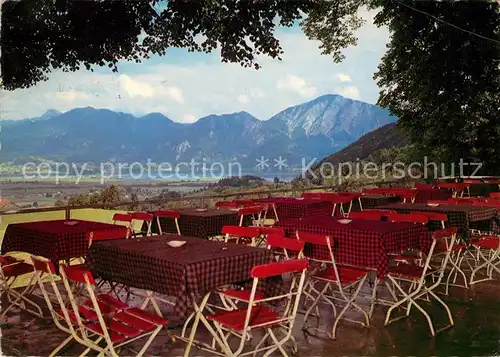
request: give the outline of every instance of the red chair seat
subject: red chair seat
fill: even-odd
[[[227,289],[219,292],[223,294],[243,301],[248,301],[250,300],[251,290],[247,289],[240,290],[236,289]],[[262,293],[256,292],[255,296],[255,300],[260,300],[265,298],[264,294]]]
[[[123,341],[126,339],[136,337],[140,335],[141,331],[133,327],[124,324],[119,321],[115,320],[106,321],[106,325],[108,329],[108,333],[113,343],[118,343]],[[93,332],[102,336],[104,332],[98,322],[94,323],[86,323],[85,326]]]
[[[163,318],[160,316],[152,314],[138,308],[130,308],[126,310],[126,313],[150,322],[158,325],[167,326],[168,324],[168,320]]]
[[[489,249],[498,249],[500,242],[500,238],[489,237],[489,238],[482,239],[478,240],[472,242],[473,245],[477,247]]]
[[[243,331],[247,311],[246,307],[245,309],[240,309],[227,312],[220,312],[207,317],[207,320],[218,322],[222,325],[233,329],[237,331]],[[276,321],[280,319],[280,315],[273,310],[265,306],[254,306],[251,311],[250,324],[249,326],[263,325],[260,327],[269,327],[281,323]]]
[[[466,244],[462,243],[457,243],[453,245],[452,251],[455,252],[460,251],[466,249]],[[447,246],[446,243],[442,242],[441,242],[437,244],[435,249],[439,252],[444,252],[447,250]]]
[[[8,265],[17,263],[21,263],[23,261],[18,259],[11,256],[1,256],[0,259],[0,266]]]
[[[4,276],[8,278],[11,277],[15,277],[26,274],[31,273],[35,270],[34,269],[32,265],[27,263],[17,263],[15,264],[2,267],[2,269]]]
[[[339,266],[337,269],[340,276],[340,283],[343,285],[350,284],[359,280],[363,278],[367,273],[367,271],[350,267]],[[337,277],[333,268],[329,268],[325,270],[312,275],[312,278],[324,281],[334,282],[339,281],[338,277]]]

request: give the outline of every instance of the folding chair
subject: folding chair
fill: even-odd
[[[326,192],[303,192],[301,196],[302,198],[313,199],[321,199],[323,194]]]
[[[416,190],[410,190],[406,191],[402,191],[401,194],[400,194],[403,200],[401,201],[404,203],[411,202],[409,203],[414,203],[416,198]]]
[[[112,219],[114,224],[126,223],[125,226],[127,227],[127,231],[126,238],[128,239],[130,236],[133,230],[132,225],[133,218],[130,214],[116,213],[115,212]]]
[[[94,280],[91,273],[81,268],[61,265],[60,272],[64,287],[70,302],[69,309],[63,304],[61,308],[66,324],[73,326],[72,337],[79,343],[90,349],[106,355],[119,356],[120,352],[117,349],[139,339],[148,337],[145,344],[138,353],[134,351],[134,355],[142,356],[161,329],[168,325],[168,321],[159,316],[153,315],[141,309],[129,306],[112,298],[97,297],[94,292]],[[69,282],[85,284],[89,299],[81,303],[76,300]],[[84,310],[90,310],[92,314],[83,313]]]
[[[411,211],[410,214],[417,215],[426,216],[428,219],[428,221],[433,221],[440,222],[441,224],[441,228],[444,229],[447,221],[448,221],[447,215],[444,213],[437,212],[423,211]]]
[[[242,244],[247,245],[256,246],[256,241],[260,235],[260,227],[253,227],[231,226],[223,226],[222,233],[225,237],[224,239],[225,243],[232,242],[238,244]]]
[[[150,213],[144,212],[132,212],[131,214],[132,220],[131,224],[132,228],[132,235],[134,238],[138,236],[148,236],[152,235],[152,224],[154,217],[154,215]],[[146,227],[147,227],[146,231],[140,230],[142,231],[135,231],[134,227],[133,226],[136,221],[142,221],[146,223]]]
[[[306,259],[279,262],[257,266],[252,269],[251,276],[253,280],[252,287],[248,304],[243,308],[230,311],[221,311],[207,317],[207,321],[211,321],[215,329],[207,323],[207,328],[223,353],[216,351],[210,351],[214,354],[224,356],[262,355],[266,357],[279,350],[283,356],[288,356],[284,347],[287,342],[292,341],[292,353],[298,353],[297,343],[292,334],[293,327],[296,320],[297,312],[305,278],[305,274],[308,263]],[[290,291],[285,294],[281,294],[266,298],[257,298],[257,288],[260,280],[285,275],[292,275]],[[246,342],[254,336],[253,331],[262,329],[266,332],[263,337],[252,351],[244,352]],[[238,346],[234,351],[228,342],[230,337],[235,337],[240,340]],[[283,302],[284,307],[280,310],[276,302]],[[277,333],[278,331],[282,334],[281,339]],[[270,339],[269,343],[265,344]]]
[[[172,210],[159,210],[155,212],[156,219],[158,227],[159,234],[162,235],[163,233],[162,228],[160,222],[160,218],[162,218],[173,219],[175,224],[178,235],[181,235],[178,220],[180,218],[180,214],[178,211]]]
[[[261,245],[262,243],[266,241],[267,237],[272,234],[274,235],[278,235],[285,236],[285,232],[282,228],[276,227],[268,227],[264,226],[262,227],[258,227],[259,229],[260,235],[259,240],[256,244],[257,247]]]
[[[331,306],[334,314],[335,318],[331,333],[327,332],[328,336],[334,340],[336,337],[336,330],[341,319],[360,324],[363,326],[369,326],[369,318],[368,313],[359,306],[355,301],[368,276],[368,270],[347,266],[337,266],[332,246],[330,237],[322,235],[301,232],[297,232],[298,239],[313,246],[313,249],[327,249],[330,259],[321,259],[314,257],[308,257],[308,259],[321,263],[323,267],[320,270],[311,272],[308,278],[311,282],[307,295],[315,298],[312,305],[308,308],[304,317],[304,325],[303,330],[307,331],[312,330],[322,331],[319,328],[310,326],[308,322],[309,315],[318,305],[320,301],[325,303]],[[353,308],[361,313],[363,317],[363,321],[353,320],[344,316],[349,308]],[[318,282],[325,284],[321,291],[313,287]],[[336,303],[344,304],[342,310],[337,315]],[[320,318],[317,308],[315,317]]]
[[[232,201],[219,201],[215,203],[215,204],[218,209],[223,208],[237,208],[238,206],[238,204]]]
[[[262,220],[262,226],[268,227],[272,226],[277,222],[279,221],[279,217],[277,212],[276,205],[273,203],[266,203],[264,207],[264,216]],[[272,218],[267,218],[267,214],[271,208],[274,215],[274,219]]]
[[[427,225],[429,220],[426,216],[418,213],[414,213],[406,214],[394,213],[396,214],[390,214],[388,217],[389,222],[395,223],[402,222],[418,224]],[[408,251],[394,254],[390,254],[392,261],[396,263],[408,263],[412,262],[415,263],[420,264],[423,256],[423,252],[417,251],[415,256],[415,250],[410,250],[412,251]]]
[[[489,193],[489,198],[497,200],[500,200],[500,192],[493,192]]]
[[[349,218],[354,219],[366,220],[375,221],[381,221],[383,215],[379,212],[361,211],[357,212],[350,212],[349,217]]]
[[[305,244],[303,241],[295,240],[297,239],[287,238],[280,234],[270,234],[267,238],[266,244],[267,248],[272,251],[274,256],[277,261],[285,260],[298,259],[303,259],[303,252]]]
[[[240,218],[239,225],[242,226],[244,221],[244,217],[247,216],[251,216],[252,220],[253,221],[257,221],[259,226],[261,220],[262,214],[264,210],[264,207],[260,205],[256,205],[258,206],[252,206],[246,207],[239,209],[237,213]]]
[[[68,303],[64,301],[63,297],[66,298],[66,295],[61,293],[57,284],[58,276],[52,262],[45,258],[41,257],[31,256],[35,272],[35,277],[53,320],[57,327],[70,335],[64,341],[53,350],[49,356],[56,356],[61,349],[74,339],[78,341],[79,332],[74,325],[76,318],[74,313],[69,313],[67,309]],[[86,321],[97,321],[97,316],[95,312],[92,308],[90,299],[85,299],[79,309],[79,315]],[[98,295],[97,298],[101,305],[106,304],[108,312],[128,306],[107,295]],[[90,348],[87,348],[81,355],[83,356],[90,352]],[[51,292],[46,286],[50,284]],[[54,304],[60,307],[55,309]]]
[[[491,234],[482,236],[481,239],[476,239],[471,241],[471,245],[476,251],[476,266],[473,270],[470,277],[470,285],[480,282],[493,279],[493,271],[500,273],[500,235]],[[475,275],[479,273],[482,269],[486,269],[485,274],[485,278],[475,280]]]
[[[272,251],[276,261],[283,261],[303,258],[303,251],[305,243],[295,239],[287,238],[279,234],[273,234],[269,236],[266,248]],[[222,303],[223,307],[215,306],[213,307],[221,308],[227,310],[234,310],[238,308],[237,304],[240,302],[248,303],[250,300],[251,290],[246,288],[240,288],[238,289],[232,288],[226,289],[219,289],[218,293]],[[256,299],[263,299],[264,295],[260,292],[256,292]]]
[[[455,242],[457,229],[455,228],[447,228],[433,233],[433,240],[423,267],[411,264],[390,267],[387,276],[386,284],[394,300],[394,304],[390,306],[386,314],[385,325],[410,315],[412,307],[415,307],[426,317],[432,337],[436,334],[432,321],[429,315],[417,301],[418,299],[429,296],[434,298],[443,306],[447,313],[450,324],[436,331],[439,332],[453,326],[454,324],[451,312],[449,308],[442,299],[437,296],[434,291],[440,284],[444,274]],[[430,265],[433,258],[436,245],[444,242],[447,248],[438,266],[434,267]],[[405,311],[405,315],[392,319],[391,316],[394,310],[402,306]],[[433,277],[433,282],[429,283],[427,278]]]
[[[352,200],[350,204],[349,211],[350,213],[352,209],[353,202],[357,199],[359,204],[360,210],[363,211],[362,203],[361,196],[362,198],[362,193],[358,192],[339,192],[338,194],[342,196],[348,196],[352,197]]]
[[[434,185],[432,184],[428,184],[416,183],[415,186],[416,189],[419,190],[430,190],[434,189]]]
[[[0,316],[0,320],[3,320],[7,314],[12,308],[17,307],[42,318],[43,313],[39,305],[29,298],[35,288],[33,275],[34,269],[32,265],[22,260],[20,260],[8,255],[4,255],[0,257],[0,298],[5,294],[7,297],[8,305],[1,307],[3,311]],[[25,287],[15,288],[14,285],[21,277],[27,278],[28,274],[31,274],[30,280]]]

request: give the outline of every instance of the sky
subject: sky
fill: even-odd
[[[218,51],[211,54],[189,53],[182,49],[168,50],[166,56],[154,57],[139,64],[128,62],[119,63],[119,73],[113,73],[106,67],[92,72],[84,70],[67,73],[56,71],[49,74],[49,80],[28,89],[9,91],[0,91],[1,119],[21,119],[39,116],[49,109],[65,111],[75,108],[90,106],[129,113],[139,116],[153,112],[160,112],[174,121],[188,123],[211,114],[221,114],[247,111],[259,119],[266,120],[283,109],[306,102],[324,94],[336,94],[374,104],[377,100],[379,91],[373,76],[384,53],[389,36],[389,29],[373,26],[374,13],[363,10],[363,16],[367,23],[357,31],[358,45],[344,50],[346,57],[342,63],[336,65],[330,56],[321,54],[319,42],[308,40],[299,27],[277,29],[277,36],[284,51],[281,61],[265,57],[260,58],[261,69],[244,68],[237,64],[222,63]]]

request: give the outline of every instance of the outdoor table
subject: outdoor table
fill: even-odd
[[[424,211],[444,213],[448,216],[448,220],[446,223],[446,227],[457,227],[460,234],[468,236],[470,228],[472,228],[490,231],[493,229],[493,222],[492,218],[498,214],[498,209],[494,207],[476,206],[461,204],[440,204],[437,206],[431,206],[421,203],[400,203],[398,204],[385,205],[378,208],[383,209],[387,209],[396,211],[400,213],[409,213],[412,211]]]
[[[269,250],[228,243],[211,241],[194,237],[180,236],[176,234],[166,234],[161,236],[153,236],[137,239],[98,242],[92,245],[87,256],[87,263],[93,274],[105,280],[156,293],[175,297],[175,303],[174,314],[178,317],[184,317],[188,309],[188,305],[192,297],[201,297],[221,286],[249,279],[251,270],[254,266],[271,262],[273,258]],[[171,247],[166,243],[172,240],[182,240],[187,242],[182,246],[177,248]]]
[[[273,198],[257,199],[253,200],[258,204],[273,203],[275,204],[279,220],[281,220],[307,217],[312,216],[331,216],[333,209],[333,204],[329,200],[305,198],[281,197],[275,197]],[[267,218],[275,218],[273,210],[270,209],[267,214]]]
[[[283,228],[288,236],[295,238],[295,231],[300,231],[312,233],[330,235],[334,242],[334,254],[337,263],[359,267],[375,269],[379,278],[383,278],[387,274],[389,263],[389,253],[398,253],[407,249],[420,249],[424,251],[429,249],[431,241],[431,236],[426,226],[409,223],[393,223],[380,221],[353,220],[347,224],[340,224],[337,217],[312,217],[300,220],[297,219],[277,222],[276,226]],[[318,247],[312,250],[306,244],[305,255],[309,257],[330,260],[328,249]]]
[[[222,230],[222,227],[226,225],[239,225],[239,217],[236,210],[224,209],[207,209],[203,211],[193,208],[177,209],[180,214],[180,217],[178,221],[181,234],[192,237],[207,238],[220,235]],[[163,232],[170,233],[177,233],[175,225],[172,219],[160,217],[160,222]],[[153,221],[152,228],[152,233],[158,233],[156,216]],[[249,223],[248,221],[244,221],[244,223]]]
[[[124,226],[98,222],[79,220],[53,220],[51,221],[44,221],[9,224],[6,230],[2,244],[2,254],[15,251],[25,252],[50,259],[57,266],[60,261],[80,257],[85,257],[87,254],[90,232],[102,231],[101,239],[108,239],[112,240],[117,239],[124,240],[128,229]]]

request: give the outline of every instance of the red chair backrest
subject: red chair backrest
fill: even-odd
[[[258,227],[261,234],[266,235],[271,235],[269,234],[278,235],[284,236],[285,235],[285,231],[281,228],[277,227]]]
[[[55,274],[56,272],[55,268],[53,264],[50,260],[43,260],[38,257],[32,255],[31,257],[33,264],[33,266],[36,271],[40,271],[49,274]]]
[[[385,189],[381,188],[372,188],[370,189],[364,189],[362,192],[362,194],[368,194],[366,195],[373,194],[383,194],[385,191]]]
[[[238,207],[238,204],[232,201],[219,201],[214,204],[218,207],[223,207],[234,208]]]
[[[232,202],[236,204],[238,206],[248,207],[249,206],[254,206],[255,204],[255,202],[251,200],[233,200]]]
[[[301,241],[315,245],[328,246],[328,242],[329,240],[331,245],[331,238],[323,234],[310,233],[306,232],[298,231],[296,233],[296,237]]]
[[[456,235],[458,230],[456,227],[448,227],[450,228],[441,229],[434,232],[433,231],[432,238],[435,239],[439,239],[443,238],[450,237],[453,235]]]
[[[253,227],[231,226],[223,226],[222,230],[222,234],[226,234],[243,237],[249,237],[251,238],[259,236],[260,232],[260,227]]]
[[[260,205],[256,206],[245,207],[240,209],[237,214],[240,216],[246,215],[255,214],[261,213],[264,209],[264,207]]]
[[[395,214],[390,214],[388,218],[390,222],[407,222],[412,223],[427,224],[429,220],[425,215],[417,214],[401,214],[397,213]]]
[[[291,238],[287,238],[281,235],[276,234],[272,234],[267,237],[266,244],[274,248],[280,248],[298,252],[303,250],[305,245],[305,241],[300,241],[296,239]]]
[[[462,183],[442,182],[440,182],[435,184],[436,187],[448,189],[453,189],[459,192],[463,191],[466,188],[470,186],[470,184]]]
[[[301,197],[311,199],[321,199],[322,192],[304,192],[301,196]]]
[[[288,273],[294,273],[303,272],[307,268],[308,264],[307,259],[300,259],[296,260],[291,260],[261,265],[256,266],[252,268],[251,275],[252,278],[263,278],[276,276],[281,275]]]
[[[382,217],[382,216],[381,212],[380,212],[360,211],[362,212],[352,212],[349,214],[349,218],[354,219],[369,220],[376,221],[380,221]]]
[[[82,283],[86,283],[85,277],[88,281],[92,285],[96,283],[95,282],[93,276],[91,272],[87,270],[77,266],[67,266],[63,264],[60,264],[60,269],[63,270],[68,280],[75,282]]]
[[[424,211],[423,212],[417,211],[413,211],[409,214],[423,215],[427,217],[429,221],[447,221],[448,219],[446,214],[445,213]]]
[[[491,192],[489,195],[490,198],[500,200],[500,192]]]
[[[434,186],[433,184],[428,184],[416,183],[415,186],[416,189],[419,190],[431,190],[435,187]]]
[[[127,222],[131,222],[132,220],[132,216],[129,214],[119,213],[115,213],[113,216],[112,220],[114,221]]]
[[[154,215],[150,213],[144,212],[133,212],[129,215],[133,216],[131,217],[136,220],[151,221],[154,219]]]
[[[180,218],[180,214],[178,211],[174,210],[159,210],[155,212],[155,215],[159,217],[162,217],[174,219],[178,219]]]
[[[354,200],[354,198],[358,198],[362,196],[362,193],[358,192],[338,192],[337,194],[341,196],[351,196]]]

